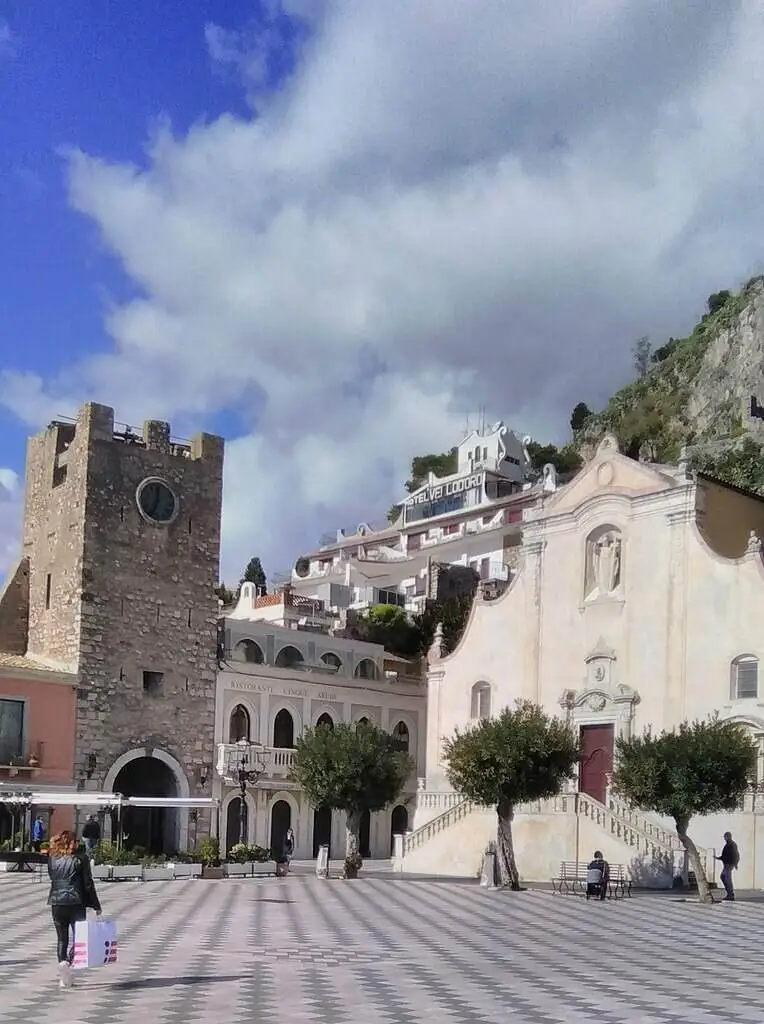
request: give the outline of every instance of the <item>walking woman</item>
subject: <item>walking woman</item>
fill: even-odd
[[[57,955],[60,987],[67,988],[72,984],[71,964],[73,955],[74,922],[86,920],[86,909],[93,909],[100,916],[101,908],[94,884],[89,859],[78,847],[75,834],[67,829],[50,839],[48,869],[51,885],[48,899],[57,935]]]

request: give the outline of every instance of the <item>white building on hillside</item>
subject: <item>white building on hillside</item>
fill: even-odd
[[[497,593],[508,583],[518,556],[524,510],[535,505],[541,494],[555,490],[556,480],[553,467],[546,467],[543,481],[534,486],[527,483],[530,465],[523,442],[500,422],[485,432],[472,431],[458,446],[456,472],[440,479],[431,474],[418,490],[402,499],[399,520],[376,531],[363,523],[354,532],[338,531],[336,537],[315,551],[298,559],[290,577],[296,595],[322,600],[327,608],[340,612],[349,608],[362,609],[380,603],[398,604],[412,611],[420,611],[426,599],[436,596],[433,590],[433,566],[460,566],[471,569]]]
[[[302,625],[289,619],[294,606],[278,595],[256,598],[254,585],[244,583],[237,607],[221,622],[220,665],[217,681],[215,727],[218,766],[221,770],[235,756],[234,746],[241,738],[264,747],[265,772],[256,785],[247,788],[246,811],[246,841],[279,851],[288,826],[295,830],[297,860],[316,856],[319,845],[329,843],[331,857],[341,858],[345,851],[345,816],[312,806],[288,777],[293,760],[295,739],[305,727],[366,719],[395,734],[416,760],[417,767],[396,806],[363,818],[361,830],[361,855],[377,858],[390,858],[393,834],[405,834],[413,819],[417,777],[424,771],[426,685],[418,666],[387,655],[381,646],[328,635],[319,625]],[[238,784],[225,781],[217,771],[212,795],[221,800],[220,837],[223,850],[239,841],[240,801]],[[277,623],[259,617],[275,608]]]
[[[620,455],[614,438],[604,439],[591,463],[527,517],[524,527],[521,567],[507,591],[491,604],[477,599],[462,642],[450,656],[440,658],[437,646],[430,657],[426,770],[413,833],[405,839],[405,870],[474,874],[487,840],[495,833],[495,814],[473,809],[448,789],[442,758],[442,740],[477,719],[525,697],[568,719],[580,732],[582,752],[577,782],[570,793],[518,813],[515,826],[519,865],[527,878],[549,880],[562,862],[587,860],[598,847],[612,864],[623,864],[641,881],[666,882],[681,850],[672,822],[628,809],[609,789],[616,737],[640,733],[647,725],[658,731],[713,712],[745,724],[758,741],[764,766],[764,694],[758,673],[764,654],[761,621],[764,610],[764,572],[760,538],[764,533],[764,500],[689,472],[686,463],[673,467],[643,464]],[[694,818],[689,829],[714,875],[713,851],[722,848],[724,831],[731,829],[742,852],[738,885],[764,887],[764,827],[759,796],[751,794],[738,814]]]

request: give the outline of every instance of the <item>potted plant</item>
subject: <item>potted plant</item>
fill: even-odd
[[[271,853],[268,849],[255,845],[251,847],[251,857],[253,864],[253,875],[260,876],[270,875],[275,873],[275,867]]]
[[[174,878],[193,878],[202,876],[203,866],[198,854],[189,852],[184,852],[178,851],[172,858],[174,874]]]
[[[143,880],[143,869],[142,862],[147,855],[146,851],[139,847],[128,849],[115,849],[113,854],[111,880]]]
[[[237,843],[229,849],[224,868],[225,877],[242,876],[252,875],[253,866],[250,857],[250,849],[248,845],[244,843]]]
[[[142,859],[142,877],[144,882],[149,881],[171,881],[174,877],[174,868],[172,864],[168,865],[164,856],[149,856]]]
[[[203,839],[196,849],[202,866],[202,877],[209,879],[221,879],[223,876],[223,871],[220,865],[220,847],[219,840],[215,837],[210,836]]]

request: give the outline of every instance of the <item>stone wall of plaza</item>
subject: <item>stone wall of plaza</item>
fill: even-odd
[[[28,609],[27,654],[38,662],[78,674],[75,779],[86,787],[146,796],[203,795],[202,783],[212,766],[218,603],[214,590],[218,574],[224,444],[221,438],[201,433],[188,442],[172,439],[168,423],[147,420],[141,431],[115,427],[113,410],[90,402],[80,410],[75,422],[55,422],[28,442],[22,553],[28,567],[26,594]],[[186,845],[188,812],[181,811],[146,838],[152,846]],[[19,624],[26,612],[18,572],[0,600],[0,624],[10,637],[14,604]],[[135,832],[156,826],[132,822]]]
[[[22,788],[42,791],[73,787],[73,780],[76,724],[76,675],[52,670],[21,655],[0,654],[0,802],[3,788]],[[32,813],[42,813],[47,822],[49,832],[72,826],[73,815],[70,808],[41,806],[32,809]],[[13,822],[11,812],[0,806],[0,843],[10,837]]]
[[[568,719],[580,733],[583,751],[577,782],[578,809],[603,844],[616,842],[609,857],[642,870],[657,857],[671,858],[677,844],[673,823],[625,808],[608,789],[616,737],[640,733],[647,725],[658,731],[713,712],[746,725],[760,746],[759,780],[764,780],[764,694],[760,669],[764,653],[760,623],[764,605],[764,571],[760,539],[764,532],[764,501],[690,474],[685,466],[660,467],[634,462],[619,453],[614,439],[608,437],[588,465],[530,516],[524,527],[522,567],[506,593],[494,602],[477,601],[460,645],[451,656],[440,658],[436,649],[429,669],[426,789],[420,797],[416,827],[426,831],[428,820],[443,814],[457,820],[441,757],[443,739],[470,722],[525,697]],[[742,859],[739,883],[764,886],[764,845],[756,840],[762,798],[752,795],[738,814],[695,818],[690,833],[711,858],[727,828],[740,834]],[[411,869],[427,870],[445,855],[437,847],[451,848],[448,827],[439,827],[439,838],[430,843],[423,834],[406,839]],[[561,838],[549,860],[574,860],[581,853]]]
[[[218,674],[215,731],[221,767],[230,744],[243,737],[264,746],[268,768],[259,783],[247,793],[247,840],[267,848],[278,847],[288,826],[294,828],[298,860],[314,857],[320,844],[329,843],[331,857],[342,857],[346,848],[344,815],[317,811],[289,779],[294,741],[304,728],[321,722],[357,722],[364,718],[398,735],[408,746],[418,765],[396,806],[370,816],[361,829],[365,855],[380,859],[390,857],[393,832],[405,833],[413,821],[418,776],[424,771],[426,690],[422,675],[405,675],[399,662],[397,671],[390,669],[382,647],[308,631],[279,627],[267,622],[228,619],[224,621],[225,656]],[[224,850],[239,839],[239,786],[225,781],[217,774],[213,791],[221,800],[219,832]]]

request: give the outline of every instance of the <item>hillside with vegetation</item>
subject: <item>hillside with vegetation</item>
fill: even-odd
[[[670,338],[655,350],[646,337],[634,344],[635,379],[615,393],[601,411],[586,416],[574,432],[574,444],[585,459],[605,433],[614,433],[624,453],[658,463],[676,462],[685,448],[693,467],[735,485],[758,491],[764,490],[764,423],[750,418],[750,402],[752,395],[764,400],[764,278],[754,277],[736,293],[726,290],[709,295],[706,311],[687,338]]]

